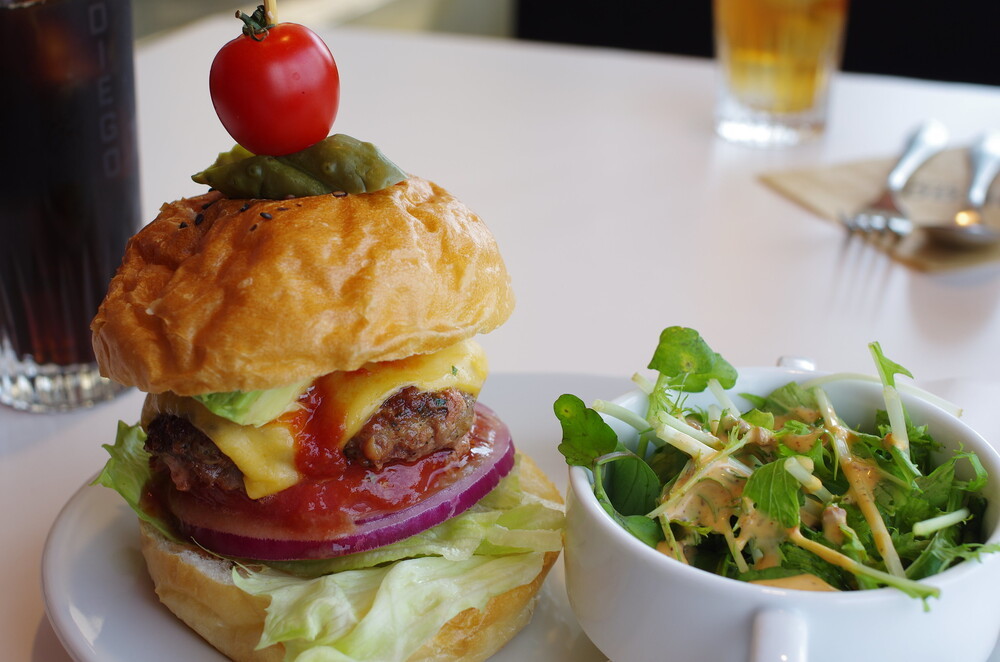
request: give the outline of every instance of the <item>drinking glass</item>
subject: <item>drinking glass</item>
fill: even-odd
[[[713,0],[716,52],[720,73],[720,90],[716,112],[716,132],[722,137],[733,142],[765,146],[793,145],[820,135],[825,127],[831,78],[840,66],[848,0]]]
[[[0,280],[0,403],[32,411],[66,410],[111,398],[123,388],[100,376],[93,354],[89,325],[140,218],[131,15],[129,0],[0,0],[0,86],[4,96],[0,109],[4,138],[0,143]]]

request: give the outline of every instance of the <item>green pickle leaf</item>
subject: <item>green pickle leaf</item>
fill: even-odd
[[[319,195],[337,192],[352,194],[372,192],[387,188],[406,179],[406,173],[390,160],[371,142],[363,142],[343,134],[335,134],[299,152],[281,157],[255,155],[238,145],[228,152],[220,153],[213,165],[192,177],[195,182],[208,185],[231,198],[281,199]]]

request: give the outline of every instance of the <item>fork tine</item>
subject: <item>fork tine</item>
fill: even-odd
[[[911,233],[913,229],[913,223],[908,217],[889,217],[886,222],[886,229],[899,237],[905,236]]]
[[[859,213],[850,214],[842,213],[840,216],[840,223],[851,233],[860,233],[864,234],[872,231],[871,214]]]
[[[869,231],[876,233],[883,237],[886,233],[888,228],[888,217],[882,214],[868,215]]]
[[[903,152],[887,178],[884,188],[881,193],[864,208],[850,215],[842,214],[840,218],[841,224],[852,233],[858,233],[873,237],[877,234],[880,239],[887,236],[896,239],[908,235],[913,230],[913,225],[903,210],[898,207],[896,197],[916,170],[930,157],[945,147],[947,142],[947,131],[941,123],[933,120],[924,123],[908,140]]]
[[[907,235],[912,231],[912,223],[906,217],[877,213],[870,210],[851,215],[843,214],[839,217],[841,223],[850,233],[858,233],[869,236],[876,236],[880,238],[889,237],[897,239]]]

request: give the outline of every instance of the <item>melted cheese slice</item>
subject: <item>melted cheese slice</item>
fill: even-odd
[[[344,433],[341,443],[341,447],[360,430],[386,399],[407,386],[414,386],[423,391],[437,391],[452,387],[477,397],[487,376],[488,368],[484,350],[472,340],[467,340],[432,354],[419,355],[396,361],[369,364],[356,371],[331,373],[320,378],[324,382],[322,387],[326,393],[336,394],[337,403],[344,413]]]
[[[301,479],[295,464],[295,440],[292,432],[287,426],[272,422],[261,427],[243,426],[214,414],[193,398],[183,397],[168,393],[147,395],[142,414],[143,428],[160,414],[168,414],[184,418],[213,441],[220,450],[232,460],[244,474],[244,486],[248,496],[255,499],[280,491],[297,483]]]
[[[452,387],[477,397],[487,375],[488,367],[485,354],[478,343],[467,340],[432,354],[415,356],[396,361],[369,364],[356,371],[332,373],[319,378],[324,392],[335,395],[338,409],[344,413],[345,430],[341,440],[341,447],[359,431],[386,399],[405,387],[414,386],[423,391],[437,391]],[[254,499],[276,493],[297,483],[302,478],[295,465],[296,444],[293,432],[280,418],[259,427],[243,426],[216,415],[192,398],[163,393],[148,395],[142,412],[142,423],[144,427],[162,412],[184,418],[211,439],[242,471],[247,495]]]

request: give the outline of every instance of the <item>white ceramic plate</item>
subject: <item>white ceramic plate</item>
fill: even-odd
[[[221,662],[225,659],[158,603],[139,551],[136,517],[117,495],[107,488],[84,486],[71,498],[56,520],[46,543],[42,567],[44,599],[48,616],[63,645],[77,662],[173,662],[178,659],[193,662]],[[532,456],[562,490],[566,486],[566,467],[556,449],[560,436],[559,426],[552,412],[552,403],[563,392],[573,392],[588,402],[595,397],[611,397],[629,389],[629,383],[623,379],[575,375],[495,375],[487,383],[481,398],[509,424],[517,447]],[[493,662],[602,662],[606,659],[582,633],[573,616],[566,597],[562,562],[554,567],[544,587],[532,623],[493,658]]]

